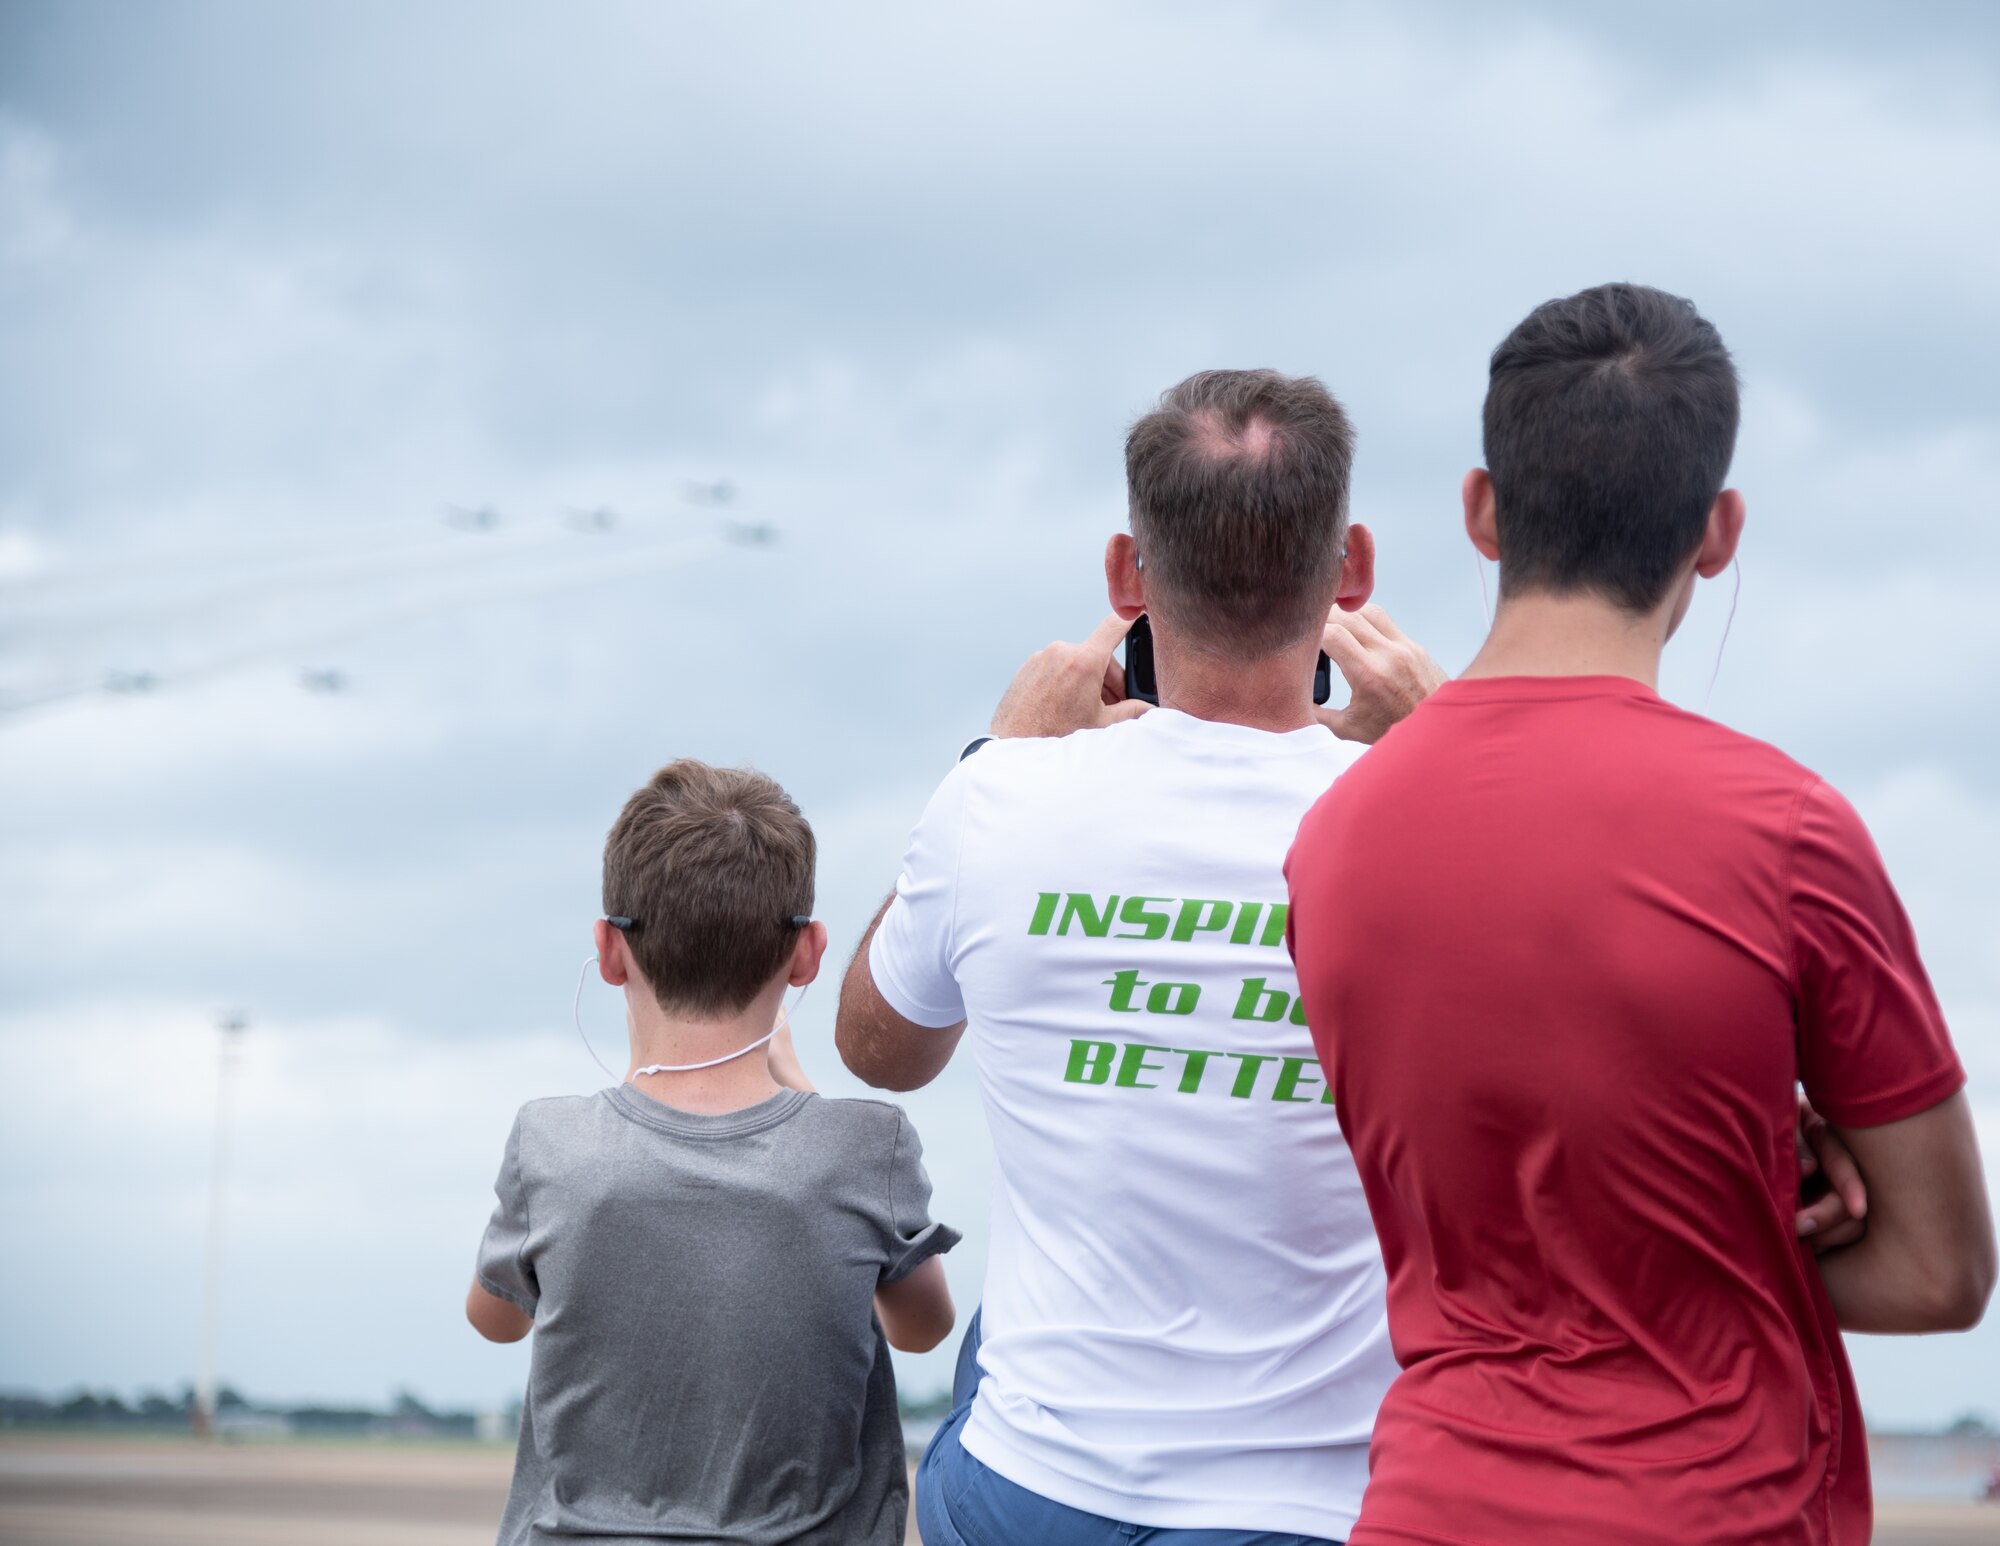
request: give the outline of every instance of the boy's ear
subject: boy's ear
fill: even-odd
[[[824,922],[814,920],[801,930],[790,960],[787,979],[788,986],[802,987],[814,981],[818,975],[830,939]]]
[[[594,925],[593,933],[601,979],[607,984],[616,987],[624,987],[631,975],[631,964],[623,934],[606,920],[600,918]]]

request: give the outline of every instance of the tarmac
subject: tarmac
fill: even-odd
[[[512,1463],[511,1446],[367,1441],[226,1441],[0,1433],[0,1546],[492,1546]],[[1879,1546],[2000,1546],[2000,1503],[1882,1503],[1875,1538]]]

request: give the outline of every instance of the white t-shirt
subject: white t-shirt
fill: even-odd
[[[1346,1536],[1359,1511],[1374,1413],[1395,1372],[1386,1326],[1384,1273],[1364,1198],[1300,1013],[1285,932],[1284,860],[1301,817],[1358,752],[1319,727],[1277,735],[1158,708],[1133,721],[1061,738],[994,741],[951,771],[924,812],[869,957],[874,981],[890,1006],[919,1025],[967,1024],[997,1161],[978,1391],[962,1442],[999,1475],[1054,1501],[1135,1524]]]

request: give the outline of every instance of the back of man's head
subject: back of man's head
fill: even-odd
[[[1354,431],[1340,405],[1318,380],[1262,370],[1214,370],[1192,376],[1164,394],[1157,409],[1138,420],[1127,437],[1126,460],[1132,529],[1145,572],[1148,605],[1172,628],[1201,648],[1248,660],[1275,653],[1322,626],[1336,586],[1347,520]]]
[[[693,1015],[723,1016],[745,1009],[787,964],[799,935],[797,920],[812,913],[816,846],[810,826],[784,790],[764,774],[681,759],[661,769],[626,805],[606,840],[602,902],[607,915],[633,920],[624,931],[635,964],[663,1008]]]
[[[1700,544],[1708,516],[1727,474],[1738,424],[1738,385],[1733,363],[1716,330],[1688,301],[1655,289],[1622,283],[1600,286],[1538,307],[1494,350],[1484,411],[1484,453],[1493,488],[1500,553],[1502,594],[1594,592],[1633,612],[1648,612],[1664,598],[1675,576]]]

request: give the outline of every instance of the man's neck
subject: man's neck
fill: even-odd
[[[628,992],[628,1020],[632,1057],[626,1078],[636,1090],[665,1105],[692,1113],[721,1114],[755,1105],[777,1093],[781,1087],[772,1075],[766,1047],[761,1046],[708,1068],[640,1075],[637,1070],[659,1063],[673,1067],[723,1058],[768,1035],[774,1026],[783,984],[776,993],[764,992],[739,1014],[713,1019],[695,1019],[666,1012],[644,991]]]
[[[1316,724],[1311,693],[1313,657],[1296,648],[1249,663],[1178,646],[1155,631],[1156,673],[1162,705],[1201,719],[1279,733],[1297,730]]]
[[[1532,593],[1503,600],[1484,646],[1462,675],[1466,678],[1509,676],[1623,676],[1657,689],[1660,659],[1669,630],[1670,602],[1645,615],[1633,614],[1596,595]]]

